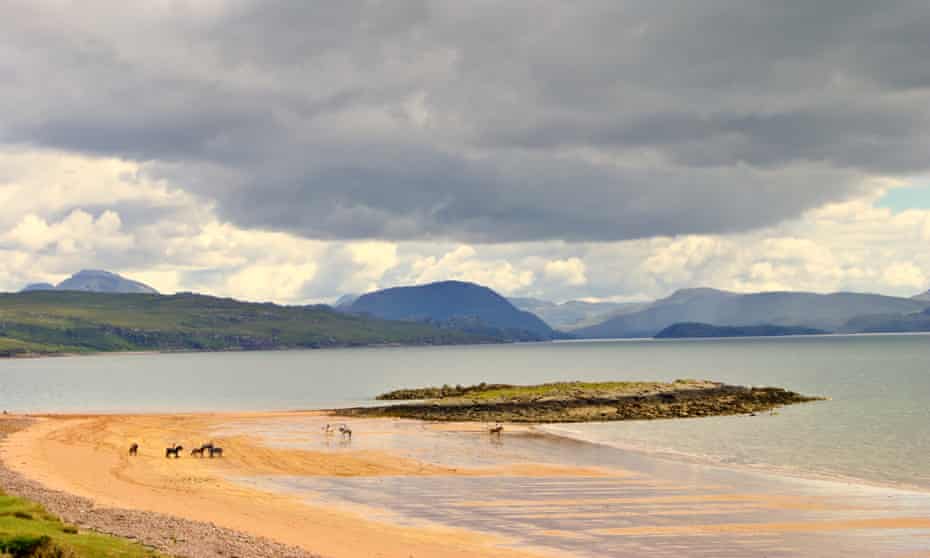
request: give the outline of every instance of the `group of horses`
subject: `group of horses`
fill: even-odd
[[[345,424],[335,425],[327,423],[322,429],[327,436],[339,432],[344,439],[351,440],[352,436],[352,430]]]
[[[206,453],[210,458],[223,456],[223,448],[215,445],[212,441],[197,448],[192,449],[190,453],[191,457],[198,457],[203,458]],[[169,447],[165,448],[165,458],[179,458],[184,448],[180,445],[176,444]],[[129,448],[129,456],[137,456],[140,448],[139,443],[132,443]]]
[[[211,458],[223,456],[223,448],[215,445],[212,441],[195,448],[190,451],[191,457],[197,457],[202,458],[206,455]],[[336,425],[327,423],[322,429],[325,435],[329,436],[338,432],[344,440],[351,440],[352,436],[352,430],[345,423]],[[179,458],[184,448],[180,445],[174,445],[169,447],[165,448],[165,458]],[[503,431],[503,425],[498,423],[488,428],[488,432],[493,436],[500,437]],[[132,443],[129,449],[129,455],[134,456],[138,455],[139,447],[139,443]]]

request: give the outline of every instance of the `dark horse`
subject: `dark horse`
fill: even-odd
[[[180,457],[180,452],[184,449],[180,444],[175,446],[166,448],[165,453],[165,457],[168,458],[173,455],[176,459]]]
[[[209,449],[209,456],[210,458],[217,457],[222,457],[223,455],[223,448],[210,445],[212,446]]]
[[[139,444],[137,443],[132,443],[129,449],[129,455],[132,456],[137,456],[138,454]]]
[[[203,446],[199,448],[195,448],[191,450],[190,455],[193,457],[203,457],[204,450]]]

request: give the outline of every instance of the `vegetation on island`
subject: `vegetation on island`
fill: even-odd
[[[87,531],[81,531],[75,526],[64,523],[41,506],[0,492],[0,558],[117,558],[152,558],[158,556],[155,552],[135,542],[120,538]]]
[[[374,407],[340,409],[338,413],[350,416],[393,417],[440,421],[515,422],[526,423],[579,422],[679,418],[758,413],[786,405],[819,400],[823,398],[806,396],[777,387],[746,387],[699,380],[683,379],[672,382],[563,382],[534,385],[482,384],[471,386],[448,386],[398,390],[379,395],[376,399],[396,401],[410,398],[419,401]]]
[[[501,341],[498,337],[437,328],[427,324],[392,321],[341,313],[326,306],[283,306],[270,303],[252,303],[188,293],[167,296],[152,294],[119,294],[65,291],[32,291],[15,294],[0,294],[0,356],[45,355],[117,351],[238,350],[366,346],[399,344],[451,344]]]

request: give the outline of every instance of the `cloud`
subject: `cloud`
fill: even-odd
[[[562,283],[566,285],[577,286],[583,285],[587,283],[587,278],[585,273],[586,269],[584,262],[576,257],[566,259],[549,261],[545,264],[544,271],[546,278]]]
[[[516,267],[506,260],[476,258],[477,252],[472,246],[461,245],[437,258],[432,256],[415,259],[410,265],[410,283],[419,284],[452,279],[474,282],[487,286],[504,294],[516,293],[532,284],[535,277],[532,271]]]
[[[45,251],[51,247],[56,251],[63,254],[85,253],[97,250],[126,251],[133,246],[133,238],[121,231],[122,222],[118,214],[112,211],[105,211],[96,217],[77,208],[59,222],[50,224],[42,218],[32,214],[27,215],[2,238],[8,247],[37,252]]]
[[[56,281],[83,267],[109,268],[149,282],[163,291],[194,290],[242,298],[293,303],[332,300],[342,293],[453,278],[484,283],[506,294],[564,300],[574,298],[647,299],[699,284],[731,289],[867,290],[907,295],[930,286],[930,210],[889,211],[877,203],[883,194],[928,174],[930,139],[930,11],[924,2],[710,0],[667,8],[658,3],[595,1],[578,4],[517,0],[501,4],[414,0],[319,3],[284,1],[149,2],[145,10],[110,0],[80,4],[13,0],[0,6],[0,79],[0,251],[0,288],[17,289],[30,280]]]
[[[928,284],[927,276],[923,270],[911,262],[895,262],[887,267],[883,272],[882,279],[889,285],[896,287],[905,287],[915,290],[925,288]]]
[[[880,5],[864,1],[788,2],[709,0],[668,9],[657,3],[586,2],[582,5],[524,0],[469,5],[427,0],[318,2],[241,0],[191,3],[155,2],[142,11],[111,0],[79,5],[47,1],[8,1],[0,11],[0,74],[7,85],[0,94],[0,142],[138,163],[138,179],[161,184],[215,207],[216,217],[239,227],[281,231],[312,239],[505,243],[555,240],[609,242],[657,236],[730,234],[771,226],[814,208],[862,195],[870,179],[926,172],[930,133],[930,46],[924,38],[930,12],[923,2],[900,0]]]
[[[409,241],[404,242],[308,239],[292,233],[243,227],[222,218],[211,203],[199,203],[196,197],[167,188],[163,182],[140,179],[139,164],[94,157],[48,152],[27,157],[42,164],[21,164],[25,155],[7,155],[7,176],[0,190],[16,212],[0,212],[0,289],[17,290],[31,281],[57,282],[78,269],[90,267],[110,269],[144,281],[164,292],[191,290],[252,300],[298,304],[334,300],[341,295],[398,285],[453,279],[479,282],[509,295],[564,300],[576,298],[639,300],[664,296],[678,288],[703,285],[742,291],[774,290],[873,291],[907,296],[930,287],[930,255],[925,252],[930,210],[892,211],[877,204],[887,190],[908,185],[900,180],[870,183],[867,193],[843,202],[829,204],[779,224],[749,231],[720,234],[666,236],[610,242],[544,242],[473,243]],[[82,188],[58,188],[56,198],[43,195],[42,184],[70,184],[77,179]],[[95,184],[103,184],[113,195],[110,204]]]

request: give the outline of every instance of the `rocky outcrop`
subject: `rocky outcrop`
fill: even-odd
[[[463,421],[529,423],[586,422],[701,417],[758,413],[786,405],[821,400],[823,398],[806,396],[777,387],[745,387],[714,383],[694,383],[686,382],[679,386],[668,384],[646,387],[638,392],[625,395],[613,395],[596,390],[576,389],[566,395],[517,397],[484,401],[466,396],[449,400],[436,399],[423,402],[377,407],[342,409],[337,413],[351,416],[411,418],[432,421]]]

